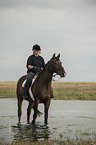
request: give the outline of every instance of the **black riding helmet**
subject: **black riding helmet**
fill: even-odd
[[[32,50],[41,51],[41,50],[40,46],[36,44],[36,45],[33,46]]]

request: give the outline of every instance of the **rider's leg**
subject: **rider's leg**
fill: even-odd
[[[24,99],[28,98],[28,92],[31,85],[32,80],[35,74],[35,73],[30,72],[28,73],[27,74],[27,79],[25,85],[24,84],[23,97]]]

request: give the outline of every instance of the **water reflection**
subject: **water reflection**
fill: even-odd
[[[19,139],[23,141],[29,141],[30,142],[40,140],[49,139],[50,132],[49,127],[48,125],[42,125],[38,124],[32,125],[33,124],[27,125],[20,125],[22,124],[16,126],[12,126],[12,130],[14,134],[14,140],[18,140]]]
[[[13,141],[14,140],[20,139],[22,141],[29,141],[31,142],[35,140],[54,139],[61,139],[59,138],[63,135],[64,138],[68,137],[72,139],[74,139],[76,136],[81,137],[83,136],[84,138],[84,132],[86,136],[86,131],[87,133],[87,137],[90,138],[90,137],[94,139],[95,138],[93,133],[95,133],[96,135],[96,101],[74,101],[52,100],[49,111],[49,116],[48,121],[49,119],[49,123],[47,126],[43,124],[43,121],[42,116],[37,118],[35,126],[25,124],[26,122],[26,109],[27,103],[25,100],[23,104],[22,124],[20,125],[16,125],[17,121],[17,106],[16,99],[0,99],[0,136],[1,140],[3,137],[4,142],[9,143]],[[41,112],[43,109],[43,105],[39,107]],[[4,106],[7,104],[8,104],[6,107]]]

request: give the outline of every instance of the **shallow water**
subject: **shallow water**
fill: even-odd
[[[44,115],[41,115],[41,116],[37,118],[36,123],[33,127],[33,125],[28,125],[26,122],[26,118],[28,102],[26,101],[23,102],[22,115],[21,123],[19,126],[17,123],[17,100],[15,99],[0,99],[0,139],[1,139],[5,142],[10,142],[19,138],[23,141],[29,140],[31,141],[36,140],[51,139],[56,138],[65,139],[68,137],[71,139],[76,139],[76,137],[85,139],[89,138],[89,137],[93,139],[95,137],[94,134],[96,135],[96,101],[70,101],[56,100],[52,100],[49,110],[49,114],[48,125],[44,125]],[[44,104],[40,104],[39,106],[39,110],[42,112],[44,112],[43,105]],[[31,117],[31,121],[32,119],[33,111],[32,110]]]

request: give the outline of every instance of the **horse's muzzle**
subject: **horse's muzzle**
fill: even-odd
[[[66,76],[66,72],[60,74],[61,77],[65,77]]]
[[[65,77],[66,75],[66,73],[63,67],[59,72],[59,74],[61,77]]]

